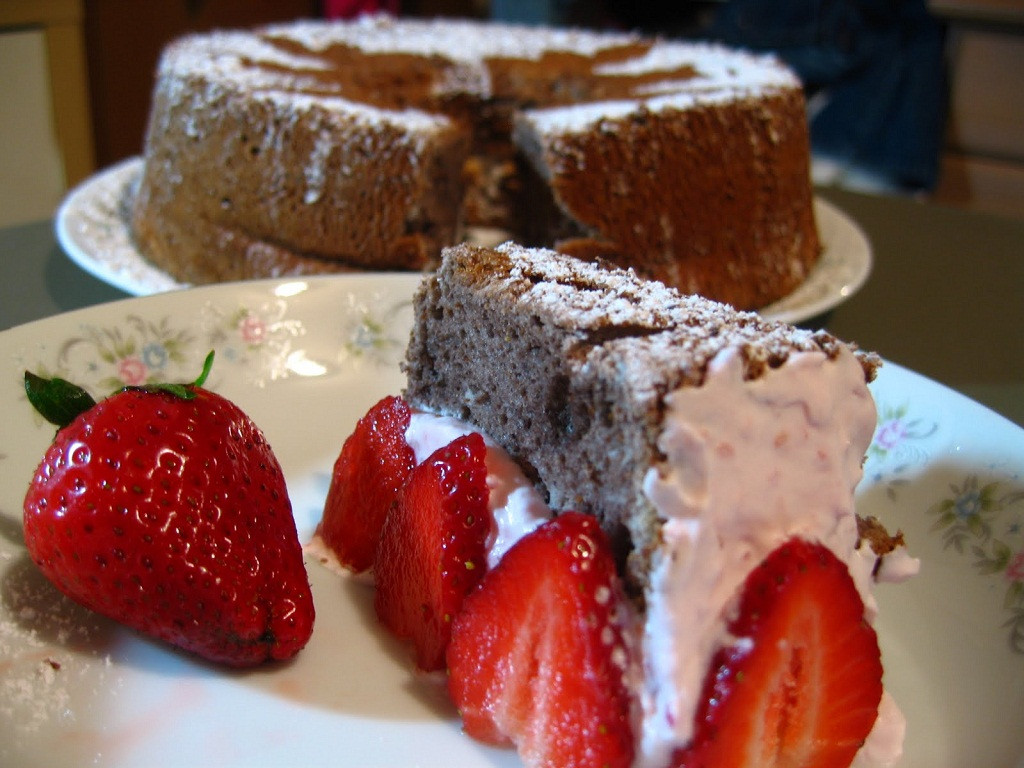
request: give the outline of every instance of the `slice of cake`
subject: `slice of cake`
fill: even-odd
[[[665,541],[664,520],[704,515],[694,502],[673,499],[672,484],[722,482],[726,487],[759,488],[770,480],[783,500],[797,492],[832,510],[849,530],[850,547],[856,540],[851,493],[875,425],[874,403],[867,389],[878,362],[823,333],[803,331],[638,279],[630,272],[593,266],[548,251],[524,249],[508,244],[495,249],[462,247],[448,250],[440,271],[424,283],[417,299],[417,319],[407,355],[407,399],[415,407],[453,416],[476,426],[504,447],[544,488],[554,509],[575,509],[596,515],[611,534],[644,562]],[[791,524],[778,515],[790,515],[804,527],[811,524],[801,502],[789,500],[770,516],[779,528]],[[814,454],[827,450],[830,460],[812,474]],[[711,459],[731,454],[732,465]],[[719,466],[732,474],[718,479]]]
[[[511,457],[565,527],[576,526],[579,513],[600,523],[619,568],[624,607],[607,609],[619,589],[578,584],[596,600],[582,614],[615,616],[596,621],[610,649],[604,676],[619,666],[630,694],[629,713],[628,765],[764,765],[758,755],[812,743],[813,756],[782,754],[786,765],[815,764],[825,751],[833,764],[888,765],[902,750],[903,716],[882,689],[878,645],[870,625],[877,609],[871,591],[878,574],[909,575],[917,564],[877,521],[856,518],[853,495],[877,418],[868,386],[880,361],[824,333],[800,330],[640,279],[631,272],[508,243],[492,249],[462,246],[446,250],[438,273],[425,279],[415,299],[415,323],[407,352],[405,405],[414,413],[392,432],[419,446],[414,464],[436,464],[438,454],[425,455],[457,434],[479,431]],[[492,663],[495,632],[486,625],[505,603],[521,605],[521,585],[548,568],[560,549],[545,549],[543,541],[571,541],[532,513],[526,516],[495,512],[491,540],[503,540],[504,557],[494,559],[454,620],[449,682],[470,734],[492,740],[489,712],[534,695],[546,707],[545,692],[491,686],[490,674],[547,663],[550,634],[531,635],[545,614],[560,616],[570,598],[556,599],[544,611],[526,607],[498,644],[516,645],[516,635],[532,638]],[[539,764],[531,737],[515,740],[528,764]],[[546,677],[560,684],[578,666],[572,663]],[[467,695],[484,700],[480,708],[467,707]],[[521,520],[511,537],[507,531],[509,518]],[[579,730],[594,725],[580,714]]]

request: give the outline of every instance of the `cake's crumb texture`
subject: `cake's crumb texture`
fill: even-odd
[[[902,531],[897,530],[895,534],[890,534],[884,525],[876,517],[858,515],[857,520],[858,534],[862,542],[866,542],[877,557],[882,557],[905,545],[904,537]]]
[[[756,379],[798,352],[819,352],[830,358],[849,346],[824,332],[813,332],[774,322],[637,277],[633,271],[583,262],[555,252],[507,243],[495,248],[460,246],[446,250],[437,275],[426,278],[416,298],[416,320],[405,363],[408,379],[405,395],[412,405],[471,422],[500,443],[540,483],[553,509],[572,509],[597,515],[622,548],[641,554],[657,545],[658,523],[642,488],[645,471],[662,459],[657,444],[666,394],[684,386],[700,386],[712,359],[727,347],[739,350],[746,379]],[[866,381],[872,378],[879,361],[872,355],[858,354]]]

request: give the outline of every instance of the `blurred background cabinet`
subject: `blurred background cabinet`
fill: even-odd
[[[936,201],[986,210],[1024,218],[1024,0],[931,0],[932,11],[947,24],[947,60],[950,78],[949,103],[946,143],[939,184],[934,195]]]
[[[164,44],[183,33],[221,27],[246,26],[320,15],[318,0],[47,0],[0,0],[0,226],[50,218],[66,191],[97,170],[141,151],[156,63]]]
[[[82,32],[83,9],[82,0],[0,0],[0,177],[0,225],[49,217],[65,189],[89,175],[95,166],[84,40]]]
[[[84,24],[90,84],[92,122],[94,127],[97,167],[104,167],[124,158],[140,154],[156,65],[161,51],[169,41],[188,32],[223,28],[240,27],[319,16],[321,4],[315,0],[161,0],[157,2],[133,0],[85,0]]]

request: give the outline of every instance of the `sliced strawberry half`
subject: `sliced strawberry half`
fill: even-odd
[[[318,532],[324,542],[337,556],[343,565],[356,573],[372,567],[382,525],[402,486],[415,464],[415,454],[404,438],[412,416],[408,406],[400,397],[388,396],[376,403],[357,424],[353,432],[346,440],[334,465],[331,482]]]
[[[424,670],[443,670],[452,621],[459,612],[466,594],[478,583],[486,570],[486,540],[492,526],[488,497],[485,442],[479,433],[470,433],[441,448],[413,470],[382,526],[374,567],[376,585],[375,608],[380,621],[396,635],[412,640],[417,665]]]
[[[779,768],[848,766],[874,725],[882,692],[882,668],[876,634],[864,619],[864,606],[845,565],[826,547],[800,539],[791,539],[774,551],[750,574],[743,588],[738,616],[728,629],[740,641],[720,651],[708,675],[693,741],[687,749],[676,755],[675,765],[684,767]]]
[[[623,633],[624,600],[607,540],[593,517],[566,512],[517,542],[467,599],[462,612],[456,619],[448,652],[450,694],[459,709],[467,734],[490,744],[514,744],[527,766],[630,766],[635,751],[630,724],[631,701],[624,679],[630,656]]]

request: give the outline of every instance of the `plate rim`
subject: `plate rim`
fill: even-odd
[[[129,225],[118,213],[126,201],[119,198],[110,211],[101,198],[119,186],[122,192],[129,188],[143,168],[143,158],[137,155],[122,160],[92,175],[70,191],[60,204],[55,215],[54,228],[58,242],[69,259],[91,275],[133,296],[142,296],[194,287],[177,280],[145,260],[132,241]],[[811,320],[844,303],[862,288],[873,270],[873,256],[871,242],[859,224],[832,202],[817,195],[812,199],[819,233],[830,232],[850,245],[842,254],[830,254],[826,242],[818,262],[812,269],[807,279],[790,294],[756,311],[766,318],[794,324]],[[92,226],[102,226],[108,239],[112,236],[118,252],[113,256],[123,261],[119,268],[94,254],[106,244],[96,243],[97,236],[89,230],[90,219],[98,215],[103,221],[91,221]],[[839,260],[848,278],[818,284],[831,258]]]

